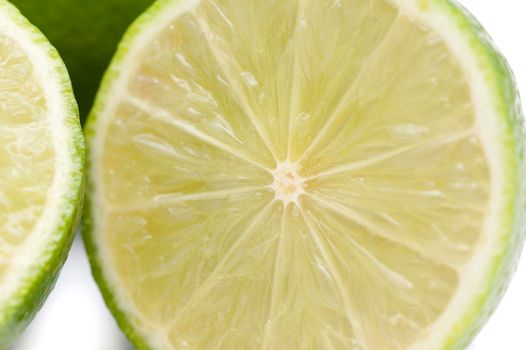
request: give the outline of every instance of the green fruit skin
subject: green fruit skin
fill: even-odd
[[[456,0],[430,0],[443,7],[443,11],[456,20],[458,26],[464,29],[469,33],[470,44],[479,56],[479,63],[485,70],[487,83],[495,94],[495,102],[507,137],[503,142],[507,150],[506,159],[507,186],[505,194],[505,224],[500,233],[506,233],[506,243],[498,250],[498,254],[493,257],[493,268],[489,273],[487,282],[483,289],[474,299],[472,305],[463,318],[455,325],[452,335],[444,345],[444,349],[451,350],[463,350],[467,348],[492,315],[502,299],[517,268],[526,238],[526,123],[519,93],[513,72],[504,56],[500,52],[489,35],[475,17]]]
[[[58,50],[67,67],[72,80],[76,98],[79,106],[81,121],[87,116],[104,71],[111,59],[122,35],[131,22],[155,0],[11,0],[10,2],[17,6],[24,16],[40,29],[49,40]]]
[[[71,222],[66,223],[67,234],[55,252],[45,264],[42,264],[42,269],[39,271],[32,284],[24,291],[26,296],[21,308],[19,304],[6,312],[10,312],[9,320],[0,328],[0,349],[4,350],[8,349],[11,344],[25,329],[34,318],[43,305],[46,299],[53,289],[70,250],[81,216],[79,210]],[[81,196],[76,207],[81,209],[83,202]]]

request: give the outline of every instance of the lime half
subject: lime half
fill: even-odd
[[[85,237],[95,276],[121,327],[140,349],[297,349],[424,350],[464,348],[483,324],[502,295],[521,250],[525,213],[523,123],[512,75],[480,26],[459,5],[443,0],[190,0],[159,2],[135,23],[124,39],[102,85],[87,128],[90,148],[89,195],[86,218]]]
[[[42,35],[11,5],[1,0],[0,5],[0,348],[5,348],[23,329],[32,318],[52,288],[58,273],[66,257],[78,220],[83,191],[84,144],[76,107],[66,69],[57,53]]]

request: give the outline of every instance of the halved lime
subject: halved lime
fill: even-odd
[[[0,348],[5,348],[23,329],[41,306],[45,298],[51,290],[69,249],[78,220],[83,191],[84,142],[79,122],[77,109],[67,72],[58,54],[41,33],[35,28],[11,5],[4,0],[0,0]]]
[[[288,349],[423,350],[464,348],[487,319],[502,294],[521,250],[525,213],[523,130],[518,97],[508,68],[478,24],[464,10],[447,0],[191,0],[159,2],[138,21],[126,36],[102,86],[88,126],[91,166],[85,237],[96,278],[109,305],[125,332],[140,349]]]

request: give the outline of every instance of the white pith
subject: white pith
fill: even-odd
[[[437,11],[433,12],[433,6],[427,10],[423,10],[421,1],[395,1],[399,6],[417,19],[424,22],[443,36],[450,49],[457,58],[470,84],[471,94],[474,102],[476,116],[475,123],[476,131],[481,140],[481,144],[485,152],[491,179],[490,206],[486,215],[485,228],[481,235],[470,264],[465,265],[464,271],[459,272],[459,285],[456,296],[451,300],[448,307],[434,325],[427,331],[427,337],[413,345],[409,350],[438,349],[444,343],[449,332],[444,330],[452,330],[468,310],[476,296],[484,292],[481,287],[490,273],[493,260],[500,250],[499,243],[504,241],[496,234],[503,225],[499,220],[499,210],[504,207],[502,196],[505,186],[502,182],[504,165],[503,152],[503,146],[497,141],[501,139],[502,126],[497,118],[495,98],[490,91],[487,82],[481,69],[481,63],[474,54],[467,39],[451,18]]]
[[[25,243],[17,250],[4,277],[1,282],[0,295],[0,317],[2,310],[2,305],[12,301],[13,295],[17,293],[25,280],[39,271],[38,263],[43,261],[54,245],[63,239],[64,234],[57,231],[65,219],[63,210],[76,204],[67,202],[68,195],[71,191],[71,175],[80,170],[72,161],[75,150],[72,147],[72,133],[67,124],[71,117],[64,95],[63,84],[57,70],[57,58],[51,56],[47,45],[41,42],[43,38],[40,34],[34,32],[32,28],[23,28],[29,24],[20,20],[20,16],[11,6],[1,3],[0,8],[0,35],[8,37],[15,41],[26,54],[34,66],[37,75],[44,92],[48,112],[46,116],[52,140],[55,160],[55,172],[53,182],[47,193],[46,204],[41,216]]]
[[[451,301],[449,306],[423,339],[410,349],[416,350],[420,349],[431,350],[437,348],[444,343],[443,339],[468,310],[472,300],[478,294],[489,273],[492,258],[499,250],[499,237],[490,233],[499,232],[499,211],[503,206],[501,199],[503,161],[500,156],[503,147],[499,142],[502,129],[499,124],[498,119],[494,117],[496,108],[477,59],[463,33],[450,18],[444,14],[431,3],[429,8],[423,10],[422,1],[413,0],[409,1],[398,0],[393,2],[407,15],[426,24],[441,34],[460,63],[470,84],[476,112],[476,133],[482,140],[491,173],[491,207],[487,213],[485,227],[471,262],[460,274],[460,284],[456,295]],[[146,45],[171,21],[185,11],[191,11],[198,1],[191,0],[180,3],[175,2],[165,7],[164,11],[156,18],[155,23],[148,26],[137,36],[128,48],[129,53],[120,64],[118,75],[111,90],[106,98],[108,102],[98,118],[95,130],[102,130],[92,140],[92,155],[102,154],[103,142],[109,120],[106,116],[111,115],[116,107],[111,101],[120,101],[117,97],[123,94],[129,75],[134,69]],[[288,162],[279,163],[273,173],[275,181],[270,187],[275,193],[277,200],[298,205],[298,198],[305,192],[302,179],[297,176],[295,165]],[[140,317],[140,311],[130,304],[126,304],[126,293],[120,286],[118,274],[111,269],[111,258],[99,230],[95,226],[94,237],[102,262],[106,260],[104,274],[123,311]],[[151,328],[151,333],[160,333],[154,337],[143,336],[153,344],[163,338],[162,331]],[[103,211],[100,207],[94,209],[95,224],[104,222]],[[94,194],[94,203],[104,203],[102,194],[98,185]],[[100,169],[94,166],[91,170],[94,181],[101,183]]]

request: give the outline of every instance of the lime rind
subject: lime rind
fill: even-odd
[[[69,251],[80,217],[79,209],[83,201],[85,146],[76,103],[67,70],[58,53],[39,30],[35,27],[12,5],[4,0],[0,0],[0,10],[19,30],[23,32],[30,44],[38,50],[45,59],[55,81],[49,83],[57,85],[61,96],[61,123],[66,133],[67,146],[63,151],[68,162],[67,182],[61,184],[62,195],[59,199],[56,213],[61,213],[54,218],[52,226],[48,228],[45,246],[40,248],[34,261],[20,278],[15,292],[7,297],[7,302],[0,307],[0,348],[7,348],[12,341],[20,334],[36,314],[51,291]]]
[[[505,59],[496,48],[491,39],[477,20],[464,8],[454,0],[413,0],[419,7],[438,11],[447,18],[450,24],[455,26],[456,32],[462,33],[462,39],[472,50],[484,75],[484,83],[494,99],[494,114],[499,123],[498,138],[500,162],[503,166],[505,188],[501,188],[503,205],[499,208],[500,231],[493,233],[503,244],[493,250],[490,265],[491,269],[487,270],[480,286],[480,292],[459,314],[451,329],[433,345],[433,349],[461,350],[467,347],[489,318],[503,296],[518,262],[526,232],[526,185],[522,180],[526,174],[525,133],[524,121],[520,100],[513,75]],[[86,204],[84,208],[83,225],[83,237],[89,257],[93,275],[103,295],[105,301],[123,331],[138,349],[154,349],[159,347],[154,345],[152,339],[133,326],[135,322],[112,290],[110,278],[105,274],[103,262],[94,235],[93,198],[89,198],[95,187],[92,177],[88,175]],[[85,129],[85,133],[88,143],[88,155],[92,153],[91,144],[96,134],[97,122],[105,107],[114,83],[122,75],[121,65],[143,30],[151,25],[168,8],[182,4],[185,0],[159,0],[135,21],[126,33],[104,77],[93,108],[89,116]],[[91,161],[88,156],[88,168],[93,169],[89,166]]]
[[[84,209],[82,217],[82,236],[89,260],[93,277],[98,285],[106,304],[123,332],[138,350],[148,350],[153,348],[148,336],[137,331],[119,303],[118,298],[112,293],[109,280],[104,276],[103,267],[99,255],[99,250],[94,240],[93,233],[94,229],[93,210],[93,202],[89,194],[93,192],[94,185],[89,174],[91,168],[91,146],[89,142],[96,134],[96,122],[106,103],[106,97],[111,89],[113,81],[118,79],[121,73],[120,64],[126,56],[135,40],[142,31],[142,29],[153,21],[169,6],[183,1],[181,0],[158,0],[141,15],[137,18],[127,30],[118,46],[116,53],[112,59],[108,68],[104,75],[92,109],[89,114],[84,127],[84,134],[86,138],[87,153],[86,164],[88,171]]]
[[[501,242],[507,242],[494,252],[491,264],[492,268],[487,274],[479,294],[455,324],[448,338],[439,349],[465,349],[479,332],[495,310],[504,295],[518,264],[526,235],[526,184],[523,180],[526,175],[526,130],[520,97],[512,71],[507,62],[483,27],[471,13],[455,0],[431,0],[452,18],[467,40],[479,59],[479,63],[485,74],[485,79],[495,98],[496,113],[500,116],[502,127],[500,140],[504,151],[502,155],[503,173],[507,177],[504,181],[506,188],[502,190],[506,205],[500,209],[499,216],[502,222],[501,230],[498,234]]]

